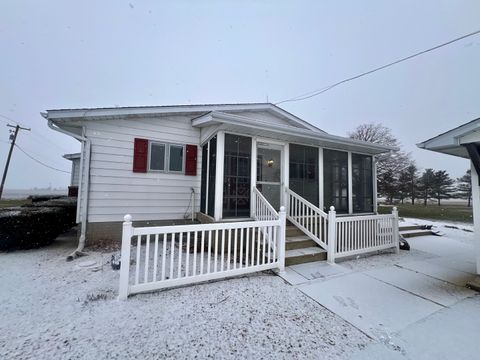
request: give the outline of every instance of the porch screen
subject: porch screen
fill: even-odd
[[[215,184],[216,170],[216,135],[207,143],[202,146],[202,159],[201,178],[200,211],[213,217],[214,215]]]
[[[319,199],[319,182],[318,159],[318,148],[294,144],[290,144],[289,149],[289,185],[290,189],[304,198],[318,207]]]
[[[352,186],[353,208],[353,212],[360,213],[373,212],[373,180],[372,157],[370,156],[358,154],[352,154]]]
[[[229,134],[225,134],[224,180],[223,203],[223,217],[250,217],[251,166],[251,156],[252,142],[251,138]]]
[[[325,149],[323,150],[324,174],[324,211],[328,211],[332,204],[335,208],[337,213],[348,213],[348,153],[339,151]]]

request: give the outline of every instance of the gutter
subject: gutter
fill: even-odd
[[[81,198],[82,211],[81,218],[81,233],[78,242],[78,246],[72,253],[67,256],[67,261],[71,261],[78,257],[88,255],[83,251],[85,246],[87,222],[88,208],[89,179],[90,163],[91,141],[84,135],[84,127],[82,131],[82,136],[72,133],[59,127],[49,118],[47,113],[40,113],[44,118],[48,120],[48,126],[53,130],[70,136],[78,140],[82,143],[82,155],[80,159],[79,188],[79,195],[85,194]],[[80,201],[77,204],[77,223],[79,219]],[[81,181],[85,177],[85,182]],[[83,174],[84,168],[85,170],[85,174]]]

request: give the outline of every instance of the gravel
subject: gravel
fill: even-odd
[[[137,357],[146,358],[267,358],[344,359],[371,342],[369,338],[351,325],[313,301],[272,273],[268,272],[216,282],[133,296],[126,301],[117,301],[119,271],[112,270],[109,261],[112,253],[91,252],[89,257],[66,263],[65,257],[75,246],[75,242],[64,239],[42,249],[0,254],[0,280],[2,287],[0,294],[0,359],[84,359],[99,358],[116,359]],[[86,261],[96,261],[90,266],[78,266]]]

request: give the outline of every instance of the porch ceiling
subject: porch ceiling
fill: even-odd
[[[387,152],[397,148],[360,141],[338,136],[331,135],[324,133],[318,133],[296,127],[283,125],[273,124],[245,117],[219,112],[212,112],[208,114],[192,120],[192,125],[199,128],[215,125],[219,125],[218,129],[246,135],[263,137],[293,143],[309,145],[368,154],[375,155]]]

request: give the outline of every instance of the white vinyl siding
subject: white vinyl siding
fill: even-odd
[[[160,172],[134,173],[132,170],[134,138],[143,138],[153,142],[168,144],[192,144],[199,145],[200,137],[200,130],[192,127],[189,116],[176,115],[167,117],[85,121],[86,135],[92,142],[88,218],[88,222],[99,222],[122,221],[125,214],[130,213],[134,220],[176,220],[183,219],[185,213],[191,214],[190,201],[192,187],[195,191],[195,211],[199,210],[201,161],[201,151],[198,152],[197,165],[197,176],[187,176],[182,173],[174,172]],[[184,165],[185,150],[183,151],[182,172]]]

